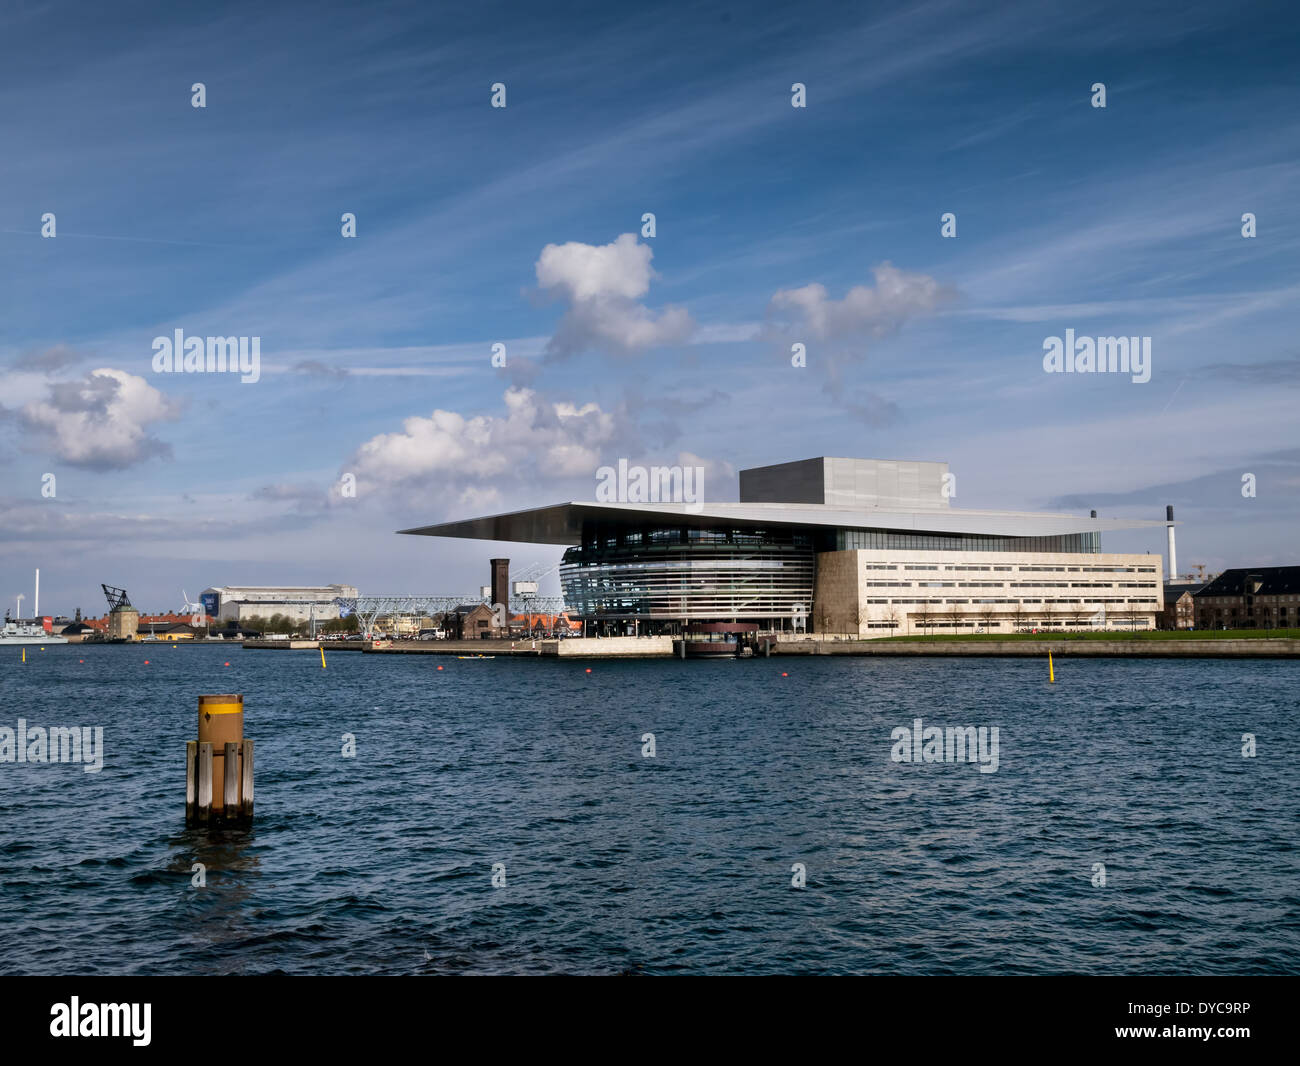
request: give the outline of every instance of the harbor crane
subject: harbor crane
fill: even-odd
[[[525,604],[525,612],[537,596],[540,582],[559,569],[560,562],[558,561],[548,566],[540,562],[536,562],[512,575],[511,588],[512,596]]]
[[[107,600],[110,613],[120,608],[133,608],[125,589],[112,587],[105,584],[100,584]]]

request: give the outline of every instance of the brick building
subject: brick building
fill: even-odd
[[[1229,568],[1194,594],[1196,628],[1203,629],[1259,628],[1263,629],[1300,627],[1300,566]]]
[[[1165,583],[1163,607],[1157,618],[1157,628],[1164,630],[1191,629],[1196,625],[1195,616],[1194,595],[1203,587],[1203,583]]]

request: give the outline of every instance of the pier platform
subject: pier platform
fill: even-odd
[[[244,649],[313,650],[323,646],[328,654],[338,651],[361,651],[367,654],[413,654],[459,656],[557,657],[608,658],[671,658],[673,654],[673,637],[650,637],[568,638],[557,640],[522,638],[514,640],[421,640],[339,641],[286,640],[251,640],[243,642]]]
[[[1045,657],[1049,651],[1057,657],[1092,658],[1300,658],[1300,638],[1164,640],[1142,639],[1063,639],[966,641],[920,640],[771,640],[760,636],[751,657],[782,656],[969,657]],[[328,655],[340,651],[358,651],[370,654],[635,659],[673,658],[680,653],[680,637],[638,637],[570,638],[559,640],[507,640],[371,641],[251,640],[243,642],[244,649],[315,650],[323,644]],[[688,640],[686,658],[735,657],[735,645]]]

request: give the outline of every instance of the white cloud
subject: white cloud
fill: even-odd
[[[609,244],[600,247],[577,242],[545,246],[534,268],[540,288],[568,302],[568,308],[547,348],[549,354],[562,357],[596,347],[625,353],[685,341],[695,331],[695,324],[685,308],[667,307],[657,314],[638,302],[648,291],[655,274],[650,264],[654,253],[648,245],[638,243],[635,234],[625,233]]]
[[[124,468],[155,455],[170,456],[170,446],[148,434],[147,427],[156,422],[175,420],[179,415],[179,405],[138,376],[112,368],[97,368],[78,381],[48,383],[48,399],[26,403],[19,413],[25,428],[36,435],[59,459],[72,465],[98,469]]]
[[[950,290],[928,275],[903,271],[885,261],[874,269],[875,287],[855,286],[840,300],[829,299],[825,286],[815,283],[794,289],[780,290],[773,295],[769,308],[785,320],[788,328],[799,328],[814,339],[823,340],[862,336],[882,337],[898,329],[907,319],[933,311],[953,295]]]
[[[654,253],[649,245],[639,244],[634,233],[624,233],[609,245],[595,246],[577,242],[568,242],[562,245],[548,244],[543,250],[535,266],[539,286],[545,289],[561,289],[574,303],[610,296],[637,299],[647,292],[654,273],[650,265]]]
[[[476,514],[491,513],[505,506],[501,492],[495,486],[475,486],[471,485],[462,490],[457,499],[459,508],[468,513]]]
[[[492,487],[476,484],[486,479],[539,480],[553,481],[578,476],[594,476],[601,448],[615,437],[617,418],[594,403],[547,402],[532,389],[512,388],[504,392],[505,417],[482,415],[469,417],[453,411],[434,410],[429,417],[415,416],[403,420],[402,431],[377,435],[361,445],[345,468],[356,473],[359,486],[387,488],[436,480],[440,486],[450,486],[464,492],[471,484],[478,493],[492,493]]]

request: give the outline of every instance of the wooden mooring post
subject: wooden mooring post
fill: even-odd
[[[235,742],[226,742],[224,746],[223,814],[227,820],[240,810],[239,789],[240,780],[239,776],[239,744]]]
[[[254,811],[254,741],[245,737],[243,741],[243,761],[242,765],[243,775],[240,790],[240,811],[241,819],[246,822],[251,822]]]
[[[209,742],[197,743],[198,754],[197,767],[198,786],[197,809],[197,822],[201,825],[207,825],[211,819],[213,798],[212,779],[212,747]]]
[[[186,741],[186,823],[191,824],[196,820],[197,802],[197,741]]]
[[[190,825],[238,825],[251,823],[254,802],[253,775],[253,741],[243,736],[243,696],[236,694],[199,696],[198,740],[186,742],[186,822]]]

